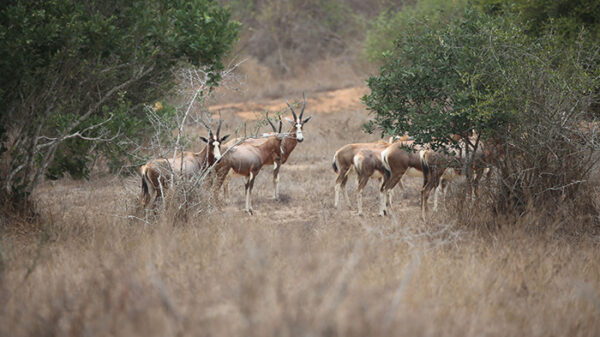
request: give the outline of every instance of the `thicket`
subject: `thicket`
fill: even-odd
[[[439,0],[418,0],[413,3],[415,4],[407,3],[401,9],[387,8],[379,13],[372,22],[366,34],[364,49],[364,54],[369,61],[378,64],[382,64],[385,60],[388,51],[393,50],[396,39],[409,34],[422,34],[426,28],[442,27],[460,15],[467,3],[467,0],[457,0],[453,1]],[[423,26],[413,25],[415,20],[423,22]]]
[[[375,117],[366,127],[371,132],[378,130],[385,134],[410,134],[420,143],[440,148],[458,147],[452,135],[457,134],[466,139],[473,133],[479,137],[466,143],[472,154],[484,144],[493,154],[496,179],[488,184],[493,186],[491,207],[496,212],[520,215],[531,209],[556,211],[556,204],[568,204],[569,214],[597,215],[592,193],[590,193],[591,174],[598,160],[597,110],[599,79],[599,52],[597,35],[582,25],[576,37],[565,40],[565,32],[548,20],[548,29],[533,33],[522,18],[506,14],[515,8],[490,10],[468,5],[445,25],[438,25],[428,16],[406,18],[403,29],[396,39],[393,48],[383,52],[384,60],[379,74],[367,80],[372,92],[363,99]],[[462,166],[470,170],[471,164]]]
[[[395,41],[406,34],[413,33],[415,29],[422,33],[426,27],[431,28],[441,28],[461,16],[467,7],[487,14],[491,16],[503,16],[519,26],[527,36],[534,36],[538,37],[552,31],[555,39],[559,39],[568,44],[573,44],[583,29],[590,35],[588,39],[597,39],[600,33],[600,2],[596,0],[458,0],[451,1],[434,0],[417,0],[405,2],[400,8],[391,6],[383,7],[369,27],[367,32],[364,51],[369,60],[380,64],[385,61],[385,54],[394,49]],[[415,22],[421,22],[420,26],[415,27]]]
[[[491,14],[514,16],[520,25],[523,26],[528,35],[540,36],[551,30],[558,34],[557,38],[561,39],[568,43],[576,40],[582,29],[588,31],[593,37],[597,38],[600,31],[600,2],[596,0],[475,0],[474,3],[479,9]]]
[[[239,24],[230,20],[230,12],[214,0],[172,1],[112,1],[76,2],[65,0],[46,1],[10,1],[0,9],[0,125],[0,184],[4,201],[20,207],[43,177],[54,179],[68,173],[76,178],[88,175],[90,165],[100,156],[107,158],[117,167],[123,166],[135,145],[146,137],[152,121],[146,117],[147,107],[172,96],[176,69],[186,65],[206,69],[208,85],[217,86],[223,66],[223,59],[231,49],[239,30]],[[161,109],[150,109],[157,119],[173,120],[174,108],[165,103]],[[173,129],[164,129],[169,134]]]

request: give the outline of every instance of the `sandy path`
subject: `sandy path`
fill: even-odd
[[[310,107],[310,113],[325,114],[332,113],[354,109],[359,109],[363,107],[360,98],[368,92],[367,87],[354,87],[322,92],[318,92],[308,95],[307,100],[307,107]],[[232,112],[243,119],[252,120],[260,119],[265,112],[275,113],[288,109],[284,98],[278,98],[278,99],[227,104],[215,105],[211,106],[208,110],[214,113],[220,111],[223,113]],[[296,102],[301,103],[301,98],[296,98]],[[290,103],[294,102],[293,98]]]

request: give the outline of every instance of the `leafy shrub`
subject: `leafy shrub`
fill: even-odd
[[[236,39],[240,24],[230,21],[230,13],[213,0],[141,1],[119,2],[110,1],[78,2],[61,0],[35,2],[11,1],[0,10],[0,99],[3,108],[0,112],[2,155],[2,169],[0,181],[4,192],[17,200],[25,199],[44,175],[54,179],[67,172],[79,178],[87,175],[88,165],[96,155],[102,154],[118,161],[132,151],[123,140],[142,139],[149,124],[145,117],[144,106],[168,96],[174,83],[174,68],[184,63],[204,67],[209,71],[209,83],[214,86],[218,83],[223,59]]]
[[[372,93],[363,98],[368,108],[376,115],[366,128],[371,132],[377,127],[385,134],[410,134],[420,143],[427,143],[437,147],[454,144],[452,136],[456,134],[465,136],[473,130],[482,135],[491,132],[496,133],[504,131],[512,117],[509,110],[490,110],[488,106],[490,101],[496,102],[499,94],[496,79],[502,76],[502,69],[497,66],[508,62],[508,55],[495,54],[494,46],[509,43],[517,47],[523,46],[523,40],[519,38],[519,30],[506,21],[489,21],[475,12],[467,10],[462,17],[454,20],[447,26],[436,28],[425,18],[413,20],[395,42],[395,49],[386,55],[386,63],[381,67],[379,75],[369,78],[368,83]],[[507,34],[496,34],[500,24]]]
[[[597,37],[600,32],[600,2],[593,0],[476,0],[475,3],[479,7],[491,13],[499,13],[502,15],[516,15],[529,34],[537,36],[544,35],[548,30],[552,30],[565,42],[570,43],[576,40],[582,29],[590,32],[593,36]]]
[[[384,61],[386,52],[391,52],[394,48],[394,42],[398,37],[409,34],[419,34],[423,32],[421,28],[425,29],[425,26],[414,26],[414,20],[424,20],[427,22],[426,26],[430,28],[440,27],[445,25],[461,13],[467,2],[463,0],[448,1],[442,0],[418,0],[413,4],[406,4],[400,9],[396,11],[392,10],[386,10],[381,12],[373,22],[367,33],[364,50],[367,58],[371,61],[380,64]]]
[[[589,184],[590,172],[597,162],[597,127],[593,120],[592,108],[597,100],[598,76],[598,45],[593,37],[583,34],[572,47],[567,47],[551,33],[534,38],[529,37],[523,28],[506,16],[492,16],[467,8],[461,16],[442,27],[431,26],[426,18],[414,19],[407,29],[396,41],[394,50],[388,54],[379,75],[371,77],[368,82],[372,93],[362,98],[375,115],[373,120],[366,126],[369,131],[379,130],[387,134],[411,134],[418,143],[427,143],[437,147],[454,146],[453,134],[461,135],[465,140],[472,130],[496,152],[498,160],[493,163],[498,170],[494,198],[496,211],[521,213],[528,209],[551,205],[582,196],[579,192],[582,185]],[[470,143],[471,151],[475,153],[477,144]]]
[[[561,205],[574,201],[570,205],[578,215],[597,214],[589,187],[599,183],[592,179],[591,172],[596,168],[599,130],[595,120],[594,106],[598,101],[598,68],[598,45],[590,43],[586,36],[580,36],[574,46],[565,48],[563,41],[551,35],[543,35],[525,49],[504,50],[512,56],[500,79],[506,95],[496,109],[507,108],[512,111],[514,120],[504,138],[505,149],[504,158],[495,164],[499,170],[498,193],[495,205],[499,211],[516,210],[520,212],[533,208],[546,208],[554,213],[557,204]]]

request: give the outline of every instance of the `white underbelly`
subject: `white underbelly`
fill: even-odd
[[[377,170],[375,170],[373,174],[372,174],[370,178],[374,179],[378,179],[383,178],[383,175]],[[356,170],[355,172],[354,166],[350,166],[350,169],[347,171],[346,176],[355,175],[356,175]]]
[[[227,177],[228,178],[244,177],[244,175],[237,173],[235,170],[231,169],[228,174]]]
[[[441,177],[441,179],[449,181],[453,181],[458,179],[462,177],[462,175],[458,174],[458,172],[453,168],[447,168],[443,173]]]
[[[422,171],[420,171],[412,167],[409,167],[405,173],[404,175],[409,177],[416,178],[423,178],[423,174]]]

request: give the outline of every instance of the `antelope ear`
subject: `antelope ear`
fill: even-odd
[[[294,123],[295,122],[291,119],[287,117],[285,119],[289,124],[293,125]]]
[[[303,124],[308,122],[312,117],[313,116],[311,116],[307,117],[305,120],[304,118]]]
[[[208,143],[209,142],[207,138],[200,136],[202,137],[199,137],[203,142]]]
[[[227,140],[230,136],[229,134],[227,135],[225,135],[225,136],[221,138],[220,142],[223,142]]]

